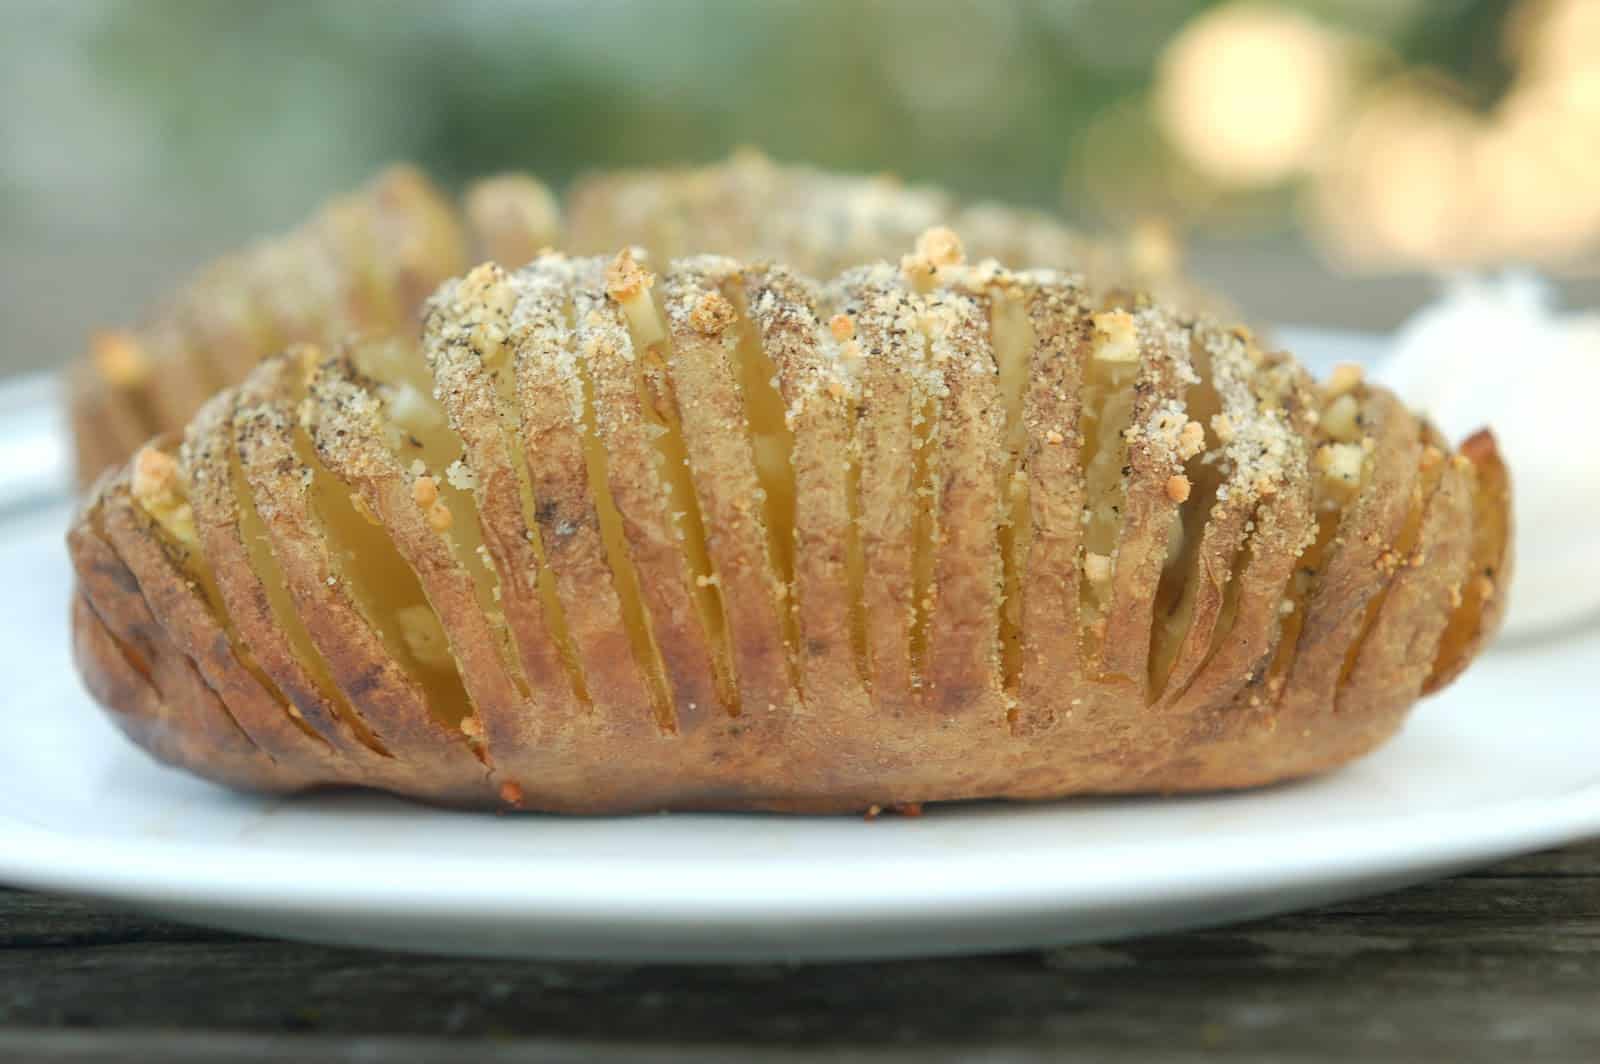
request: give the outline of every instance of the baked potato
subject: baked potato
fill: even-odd
[[[546,187],[531,176],[507,173],[469,185],[459,210],[412,167],[394,166],[353,195],[333,201],[304,227],[211,265],[138,329],[103,332],[68,374],[69,411],[83,486],[155,434],[180,431],[207,396],[222,386],[237,383],[265,356],[297,340],[334,346],[350,332],[409,337],[421,303],[442,280],[466,269],[469,253],[515,268],[552,246],[596,253],[639,244],[660,262],[703,251],[784,262],[803,273],[826,276],[852,264],[897,256],[928,227],[951,221],[966,238],[975,258],[993,257],[1009,265],[1070,269],[1128,290],[1145,290],[1189,308],[1222,304],[1184,282],[1160,239],[1131,242],[1132,253],[1116,241],[1087,239],[1045,213],[991,205],[964,207],[936,188],[776,164],[753,152],[740,152],[725,162],[695,169],[613,172],[579,180],[572,193],[569,219]]]
[[[208,401],[181,437],[159,438],[97,484],[68,536],[79,579],[73,622],[77,661],[95,698],[153,756],[229,785],[278,791],[353,784],[450,804],[594,814],[670,808],[850,812],[946,800],[1244,788],[1323,771],[1363,754],[1394,733],[1412,702],[1455,676],[1494,629],[1504,602],[1510,534],[1506,473],[1487,432],[1454,454],[1428,425],[1349,366],[1319,386],[1289,355],[1266,351],[1250,333],[1146,299],[1091,293],[1071,275],[966,262],[954,233],[931,230],[900,263],[855,267],[824,283],[782,266],[697,255],[654,272],[632,251],[607,259],[545,254],[516,272],[489,263],[443,285],[427,304],[419,344],[391,337],[290,347]]]

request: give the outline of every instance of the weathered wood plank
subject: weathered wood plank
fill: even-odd
[[[59,898],[0,891],[0,1060],[226,1059],[431,1060],[468,1059],[563,1059],[562,1054],[608,1060],[659,1059],[667,1046],[698,1046],[689,1059],[800,1059],[755,1054],[761,1046],[873,1053],[872,1059],[950,1060],[978,1046],[1001,1047],[994,1060],[1062,1059],[1237,1060],[1412,1059],[1425,1055],[1464,1061],[1600,1058],[1600,844],[1522,859],[1441,883],[1235,927],[1039,953],[873,964],[744,967],[636,966],[460,960],[297,945],[198,930]],[[92,1031],[127,1032],[105,1040]]]

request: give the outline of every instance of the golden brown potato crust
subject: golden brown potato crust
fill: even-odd
[[[468,186],[458,208],[413,167],[394,166],[351,195],[333,200],[297,230],[246,249],[207,267],[137,328],[100,333],[69,373],[67,388],[80,482],[84,486],[155,434],[180,431],[213,391],[239,382],[266,356],[300,340],[335,346],[353,331],[410,338],[420,305],[441,281],[466,269],[469,253],[513,269],[556,246],[589,254],[642,246],[658,263],[700,252],[782,262],[804,273],[826,277],[856,263],[897,259],[924,229],[946,223],[962,234],[974,259],[993,257],[1011,267],[1043,267],[1079,271],[1113,289],[1142,290],[1189,309],[1222,305],[1183,280],[1171,253],[1151,252],[1150,241],[1089,239],[1047,213],[994,205],[962,205],[938,188],[905,185],[890,177],[845,175],[774,162],[744,151],[711,167],[602,173],[577,182],[566,213],[545,185],[525,173],[491,176]]]
[[[488,264],[443,285],[428,304],[420,344],[363,340],[331,354],[303,345],[267,361],[208,403],[179,443],[157,441],[96,487],[68,538],[80,582],[73,615],[76,655],[91,692],[153,756],[232,785],[283,791],[349,783],[452,804],[593,813],[672,808],[845,811],[942,800],[1239,788],[1320,772],[1366,752],[1392,734],[1415,699],[1453,678],[1495,629],[1505,599],[1509,487],[1491,436],[1478,434],[1456,455],[1389,394],[1345,368],[1323,386],[1249,334],[1143,300],[1114,305],[1065,274],[969,265],[936,233],[900,267],[861,266],[824,285],[787,269],[706,256],[674,263],[658,277],[635,261],[544,256],[513,274]]]

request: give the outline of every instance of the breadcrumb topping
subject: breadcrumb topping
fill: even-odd
[[[136,453],[130,479],[130,490],[134,498],[149,515],[180,543],[190,547],[198,543],[191,505],[185,496],[176,459],[150,445]]]
[[[1094,314],[1092,320],[1094,328],[1093,353],[1097,360],[1108,362],[1124,363],[1137,361],[1139,357],[1139,347],[1134,317],[1127,311],[1119,308]]]
[[[956,233],[947,227],[939,226],[924,231],[918,238],[914,252],[901,258],[901,271],[920,290],[925,290],[937,276],[941,268],[954,267],[964,262],[964,250],[960,239]]]
[[[147,447],[140,450],[133,463],[131,489],[135,497],[145,504],[168,504],[178,496],[178,473],[176,461],[169,455],[153,447]]]
[[[708,292],[697,301],[688,316],[689,323],[699,332],[712,337],[720,335],[733,324],[736,318],[735,307],[718,292]]]
[[[1200,453],[1204,446],[1204,429],[1197,421],[1188,421],[1180,432],[1178,439],[1178,453],[1181,459],[1187,460]]]
[[[1314,456],[1316,467],[1329,479],[1347,485],[1355,485],[1360,482],[1363,456],[1363,450],[1359,444],[1347,443],[1329,443],[1318,448]]]
[[[655,284],[655,275],[636,261],[631,248],[623,248],[604,270],[605,289],[608,295],[619,303],[628,302],[647,291]]]
[[[1341,397],[1356,389],[1363,382],[1364,372],[1361,365],[1350,363],[1342,363],[1335,366],[1323,387],[1324,394],[1329,398]]]

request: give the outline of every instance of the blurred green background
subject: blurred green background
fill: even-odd
[[[56,365],[72,355],[90,327],[126,321],[204,260],[254,235],[287,227],[388,160],[413,159],[450,185],[487,171],[525,168],[560,186],[588,168],[713,160],[739,145],[757,145],[777,158],[943,183],[966,195],[1052,206],[1095,227],[1158,219],[1185,237],[1192,269],[1263,320],[1386,329],[1429,297],[1440,272],[1528,262],[1560,276],[1568,300],[1593,305],[1600,230],[1600,3],[1595,0],[1307,0],[1298,3],[1090,0],[1047,2],[685,2],[461,0],[457,2],[9,1],[0,7],[0,304],[9,332],[0,372]]]

